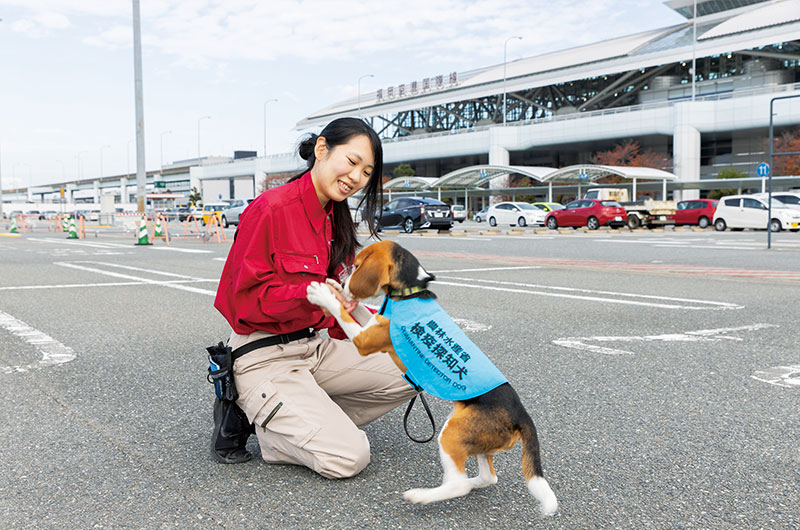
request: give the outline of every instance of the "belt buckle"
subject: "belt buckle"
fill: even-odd
[[[289,338],[289,334],[281,334],[280,336],[279,334],[281,344],[287,345],[290,341]]]

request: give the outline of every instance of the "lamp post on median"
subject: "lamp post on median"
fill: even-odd
[[[359,77],[358,81],[357,98],[358,114],[359,118],[362,118],[361,114],[360,99],[361,91],[360,87],[361,83],[361,80],[365,78],[372,78],[376,77],[372,74],[366,74]]]
[[[207,119],[211,120],[211,116],[204,116],[198,119],[197,132],[197,155],[198,163],[199,165],[200,157],[200,124],[202,120]]]
[[[522,40],[522,36],[514,36],[507,38],[504,44],[503,76],[503,124],[505,127],[506,121],[506,114],[507,110],[506,101],[506,75],[507,53],[507,45],[509,41],[517,39]]]
[[[264,101],[263,106],[263,132],[264,140],[263,138],[264,146],[264,151],[263,153],[265,158],[267,155],[267,139],[266,141],[267,135],[267,104],[271,102],[277,102],[279,99],[271,98]]]

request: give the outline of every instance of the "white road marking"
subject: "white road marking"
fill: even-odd
[[[511,266],[509,267],[503,267],[481,268],[463,269],[441,270],[431,271],[435,274],[444,273],[472,272],[494,271],[507,270],[522,270],[539,269],[543,267],[539,266]]]
[[[800,364],[796,365],[785,365],[773,367],[762,371],[757,371],[750,377],[756,380],[783,387],[796,388],[800,388]]]
[[[632,351],[611,348],[587,343],[588,342],[701,342],[742,341],[742,338],[728,335],[730,333],[741,331],[754,331],[762,329],[780,327],[773,324],[760,323],[751,325],[731,328],[724,328],[705,330],[690,331],[683,333],[679,333],[645,336],[604,336],[582,337],[572,337],[553,340],[554,344],[569,348],[608,355],[635,355]]]
[[[29,241],[43,242],[57,244],[72,247],[80,246],[96,248],[106,248],[117,249],[122,248],[129,249],[136,246],[134,243],[129,244],[125,244],[106,242],[90,242],[85,240],[73,241],[55,239],[39,238],[28,238]],[[188,253],[213,253],[213,250],[195,249],[190,249],[168,246],[153,246],[148,246],[149,249],[158,250],[164,250]]]
[[[0,371],[6,374],[25,372],[31,370],[68,362],[76,358],[76,352],[42,332],[31,327],[25,323],[4,312],[0,311],[0,326],[34,346],[42,355],[42,359],[37,362],[28,365],[6,366],[0,366]]]
[[[159,285],[165,287],[211,296],[216,296],[216,291],[212,291],[203,289],[196,288],[169,281],[160,281],[108,271],[100,269],[78,265],[73,263],[63,262],[56,262],[55,265],[96,273],[123,279],[134,280],[153,285]],[[154,274],[170,274],[152,270],[141,269]],[[200,279],[193,279],[196,281]]]
[[[440,277],[434,283],[444,285],[509,292],[591,301],[615,304],[637,305],[667,309],[713,310],[741,309],[745,306],[730,303],[672,297],[639,294],[585,289],[510,282],[459,277]],[[480,282],[521,287],[525,289],[496,287],[446,282],[442,279],[456,280],[470,282]],[[529,289],[542,289],[552,291],[561,291],[579,293],[586,293],[581,295],[556,292],[549,292]],[[598,295],[609,295],[609,297],[599,296],[587,296],[587,294]],[[655,300],[651,301],[630,300],[632,299]]]

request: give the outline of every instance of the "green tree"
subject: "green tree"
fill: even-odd
[[[744,171],[729,167],[730,168],[725,168],[719,171],[716,178],[719,179],[730,179],[747,178],[748,174]],[[729,188],[728,189],[710,190],[706,198],[713,199],[718,199],[724,196],[737,194],[738,190],[739,189]]]
[[[402,177],[415,176],[415,170],[407,163],[402,163],[395,167],[393,171],[393,175],[395,178]]]
[[[189,196],[189,202],[195,204],[197,204],[201,202],[202,198],[201,194],[199,192],[196,187],[192,187]]]

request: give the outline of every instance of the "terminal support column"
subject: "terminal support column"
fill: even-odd
[[[490,143],[489,148],[489,165],[508,166],[510,161],[510,157],[508,149],[506,148],[502,137],[507,136],[507,128],[499,127],[493,127],[489,132]],[[510,175],[506,174],[491,180],[489,184],[490,189],[499,188],[508,188],[510,183]],[[494,204],[501,201],[491,195],[489,204]]]
[[[673,171],[680,181],[691,181],[700,179],[700,166],[701,134],[692,122],[695,110],[699,110],[695,104],[687,102],[675,105],[675,126],[673,134]],[[699,190],[683,190],[676,199],[686,200],[699,198]]]
[[[128,180],[125,176],[120,179],[120,203],[128,203],[129,201],[128,184]]]

